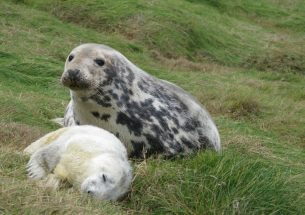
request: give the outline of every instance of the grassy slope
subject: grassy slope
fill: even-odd
[[[305,87],[304,68],[304,41],[303,30],[305,6],[296,0],[278,7],[278,1],[254,1],[201,1],[197,0],[181,1],[84,1],[56,1],[26,0],[18,4],[11,2],[0,2],[0,122],[2,126],[0,133],[0,210],[9,213],[83,213],[87,212],[122,213],[174,213],[178,214],[263,213],[304,213],[304,172],[305,162],[304,141]],[[27,161],[20,153],[24,146],[42,134],[57,127],[48,120],[62,115],[69,98],[68,91],[59,85],[58,80],[61,74],[66,56],[73,47],[84,42],[105,43],[119,50],[139,66],[156,76],[176,83],[194,94],[212,114],[220,130],[224,149],[221,155],[203,152],[188,158],[167,161],[150,159],[135,164],[135,180],[129,198],[120,204],[100,203],[79,196],[77,192],[66,189],[54,192],[40,188],[26,180],[24,167]]]
[[[149,48],[151,52],[160,54],[166,57],[183,57],[194,60],[200,61],[204,59],[210,59],[226,65],[239,65],[261,69],[292,70],[304,73],[305,64],[303,60],[305,50],[302,44],[304,37],[297,35],[304,33],[304,15],[305,7],[302,0],[293,0],[286,4],[275,1],[241,1],[190,0],[144,1],[133,0],[129,1],[80,1],[74,0],[45,2],[40,0],[26,0],[27,3],[48,11],[63,20],[76,23],[82,26],[93,28],[101,32],[118,33],[140,44]]]

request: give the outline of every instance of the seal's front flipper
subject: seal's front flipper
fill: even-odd
[[[33,180],[39,180],[45,178],[48,174],[52,172],[58,163],[60,159],[61,155],[60,150],[60,146],[59,146],[55,144],[50,144],[36,151],[31,157],[27,165],[27,167],[28,177]]]

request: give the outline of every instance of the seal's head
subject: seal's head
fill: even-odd
[[[104,152],[100,155],[91,159],[85,171],[83,171],[84,177],[80,188],[82,193],[88,194],[94,198],[104,200],[117,200],[125,194],[130,184],[132,179],[131,168],[126,158],[122,159],[125,156],[116,155],[120,149],[116,149],[106,148],[109,150],[107,154]],[[123,153],[127,156],[125,149]],[[111,153],[112,149],[115,153]]]
[[[103,173],[99,173],[90,176],[87,178],[85,180],[81,185],[81,192],[93,197],[97,199],[106,200],[115,200],[115,194],[113,190],[115,186],[114,181],[105,174]]]
[[[61,80],[62,84],[67,87],[74,91],[85,90],[90,90],[94,89],[100,85],[101,83],[106,85],[109,78],[109,76],[114,76],[116,71],[114,71],[113,67],[113,63],[114,55],[117,54],[115,50],[107,46],[98,44],[84,44],[74,48],[69,55],[66,60],[64,72],[62,75]]]

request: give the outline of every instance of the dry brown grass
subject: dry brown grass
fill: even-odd
[[[257,117],[261,113],[261,109],[260,105],[257,101],[252,98],[247,98],[249,99],[240,100],[236,101],[232,104],[230,106],[228,110],[229,115],[235,119],[250,118]]]
[[[89,214],[122,214],[119,206],[115,206],[107,203],[87,198],[85,198],[72,188],[59,191],[52,191],[36,186],[36,184],[24,179],[18,179],[15,177],[0,176],[0,189],[1,193],[0,198],[1,205],[0,210],[1,215],[1,209],[4,214],[8,213],[13,214]]]
[[[251,57],[248,61],[250,65],[255,65],[257,69],[261,70],[280,71],[296,71],[302,73],[304,73],[305,63],[304,65],[303,58],[297,55],[288,55],[287,53],[281,52],[267,52],[264,55],[260,56]]]
[[[155,50],[154,50],[150,52],[152,56],[156,61],[161,63],[161,64],[166,66],[169,70],[180,71],[188,71],[209,72],[215,72],[220,73],[225,72],[229,72],[233,70],[233,68],[225,67],[207,60],[208,59],[202,59],[202,61],[200,62],[195,62],[182,57],[174,58],[169,58],[164,56],[159,52]]]
[[[288,32],[281,31],[280,33],[273,33],[266,37],[266,41],[265,48],[264,52],[259,55],[251,56],[248,59],[245,64],[246,66],[255,67],[260,70],[278,71],[280,72],[287,71],[291,71],[298,72],[304,75],[305,64],[303,55],[305,52],[304,44],[303,46],[304,41],[296,38]]]
[[[244,150],[250,153],[258,154],[266,158],[276,157],[268,147],[264,145],[264,141],[260,138],[256,136],[237,134],[239,133],[233,132],[235,134],[230,135],[228,138],[223,141],[223,147],[225,148],[234,146]]]
[[[20,150],[24,148],[32,142],[42,136],[46,132],[41,129],[41,128],[29,126],[29,125],[18,123],[13,122],[11,123],[0,123],[1,130],[0,131],[0,144],[4,147],[10,146]]]

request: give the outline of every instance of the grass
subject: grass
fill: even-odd
[[[0,214],[169,214],[304,214],[305,188],[305,134],[305,114],[304,39],[305,7],[301,0],[277,1],[215,1],[211,0],[123,1],[85,1],[69,0],[65,1],[14,0],[0,2],[0,159]],[[173,82],[190,92],[207,107],[215,120],[220,131],[223,148],[222,153],[200,152],[192,156],[171,160],[151,159],[133,162],[135,178],[128,198],[118,203],[99,202],[82,196],[73,188],[50,191],[28,181],[24,170],[28,159],[21,152],[30,143],[42,135],[57,128],[49,119],[62,116],[69,99],[68,90],[62,87],[59,82],[66,56],[73,47],[86,42],[105,43],[119,50],[133,62],[153,75]]]
[[[38,0],[26,0],[25,3],[40,9],[49,11],[61,20],[91,28],[97,31],[123,35],[126,38],[148,48],[150,52],[156,52],[168,58],[174,58],[181,57],[199,62],[206,59],[227,65],[235,65],[247,67],[254,67],[261,70],[268,70],[273,69],[282,71],[291,70],[303,73],[305,66],[303,59],[305,50],[303,44],[302,31],[305,19],[304,15],[305,7],[302,0],[292,0],[284,4],[278,1],[227,1],[174,0],[160,1],[111,1],[107,0],[99,1],[80,1],[74,0],[45,2]]]
[[[149,207],[149,210],[156,214],[167,212],[171,214],[219,214],[236,213],[240,214],[259,213],[274,213],[275,211],[283,213],[288,213],[297,212],[299,209],[291,210],[294,204],[298,205],[301,200],[290,194],[298,190],[292,191],[289,182],[284,182],[291,177],[290,173],[276,168],[270,168],[269,163],[253,157],[250,159],[244,155],[236,158],[234,153],[229,150],[225,156],[216,156],[211,153],[202,154],[190,159],[177,160],[174,165],[171,163],[165,163],[159,160],[155,161],[150,161],[150,165],[146,168],[144,180],[134,186],[136,200]],[[148,194],[151,198],[145,198]],[[289,198],[291,202],[287,202]]]

